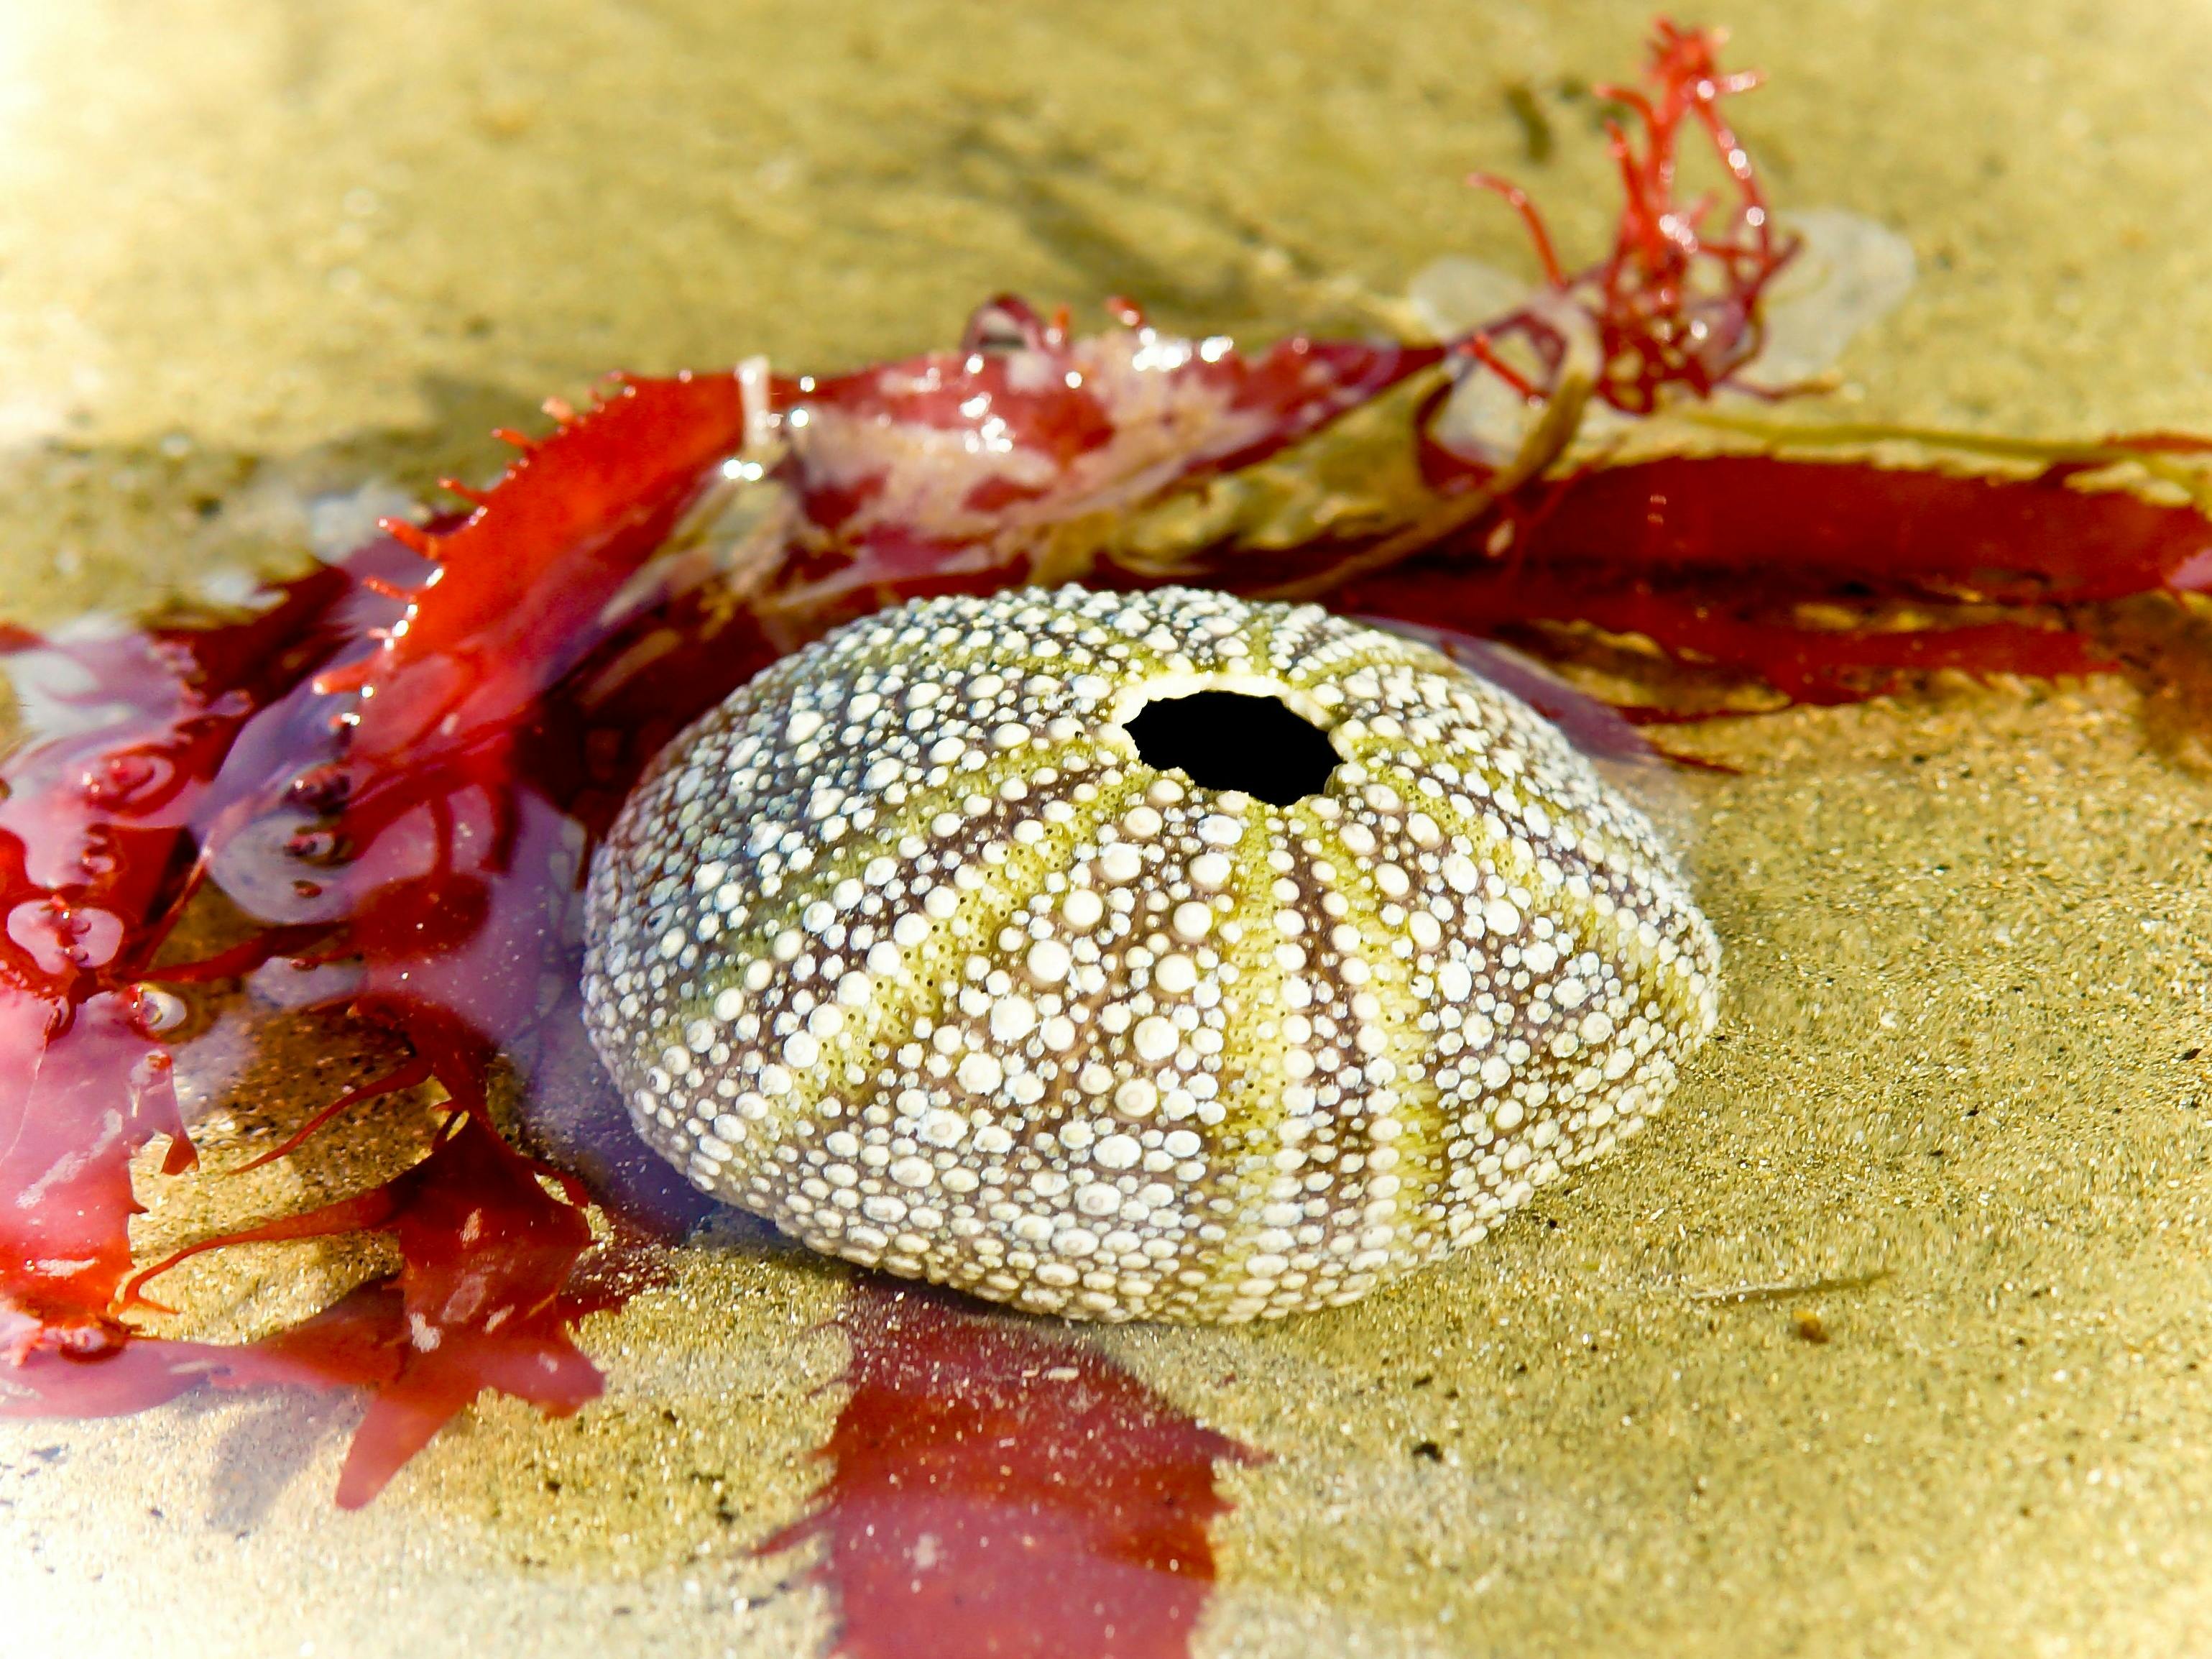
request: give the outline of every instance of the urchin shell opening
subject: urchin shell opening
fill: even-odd
[[[1238,792],[1281,807],[1323,792],[1340,757],[1322,727],[1272,692],[1217,687],[1153,697],[1123,724],[1141,759],[1160,770],[1179,770],[1201,788]]]

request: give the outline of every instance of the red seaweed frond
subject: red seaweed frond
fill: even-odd
[[[406,612],[367,659],[319,681],[318,690],[359,696],[347,747],[364,764],[420,765],[428,749],[453,752],[512,726],[593,641],[592,620],[660,544],[726,458],[745,441],[745,404],[737,378],[726,374],[621,380],[605,400],[583,416],[558,404],[556,432],[524,448],[501,481],[460,524],[436,531],[388,521],[386,532],[437,566],[427,587],[410,596]]]
[[[365,1504],[441,1427],[488,1388],[532,1401],[552,1415],[568,1415],[602,1390],[601,1376],[572,1340],[578,1319],[610,1304],[608,1294],[570,1290],[574,1267],[593,1243],[574,1184],[514,1150],[473,1117],[457,1116],[423,1160],[385,1185],[307,1212],[239,1230],[177,1252],[135,1276],[130,1291],[204,1251],[253,1242],[292,1241],[368,1231],[390,1235],[403,1259],[398,1273],[361,1286],[311,1321],[258,1342],[238,1346],[138,1339],[92,1365],[50,1346],[23,1352],[12,1372],[0,1373],[0,1417],[42,1414],[50,1409],[88,1416],[144,1409],[208,1381],[225,1388],[276,1382],[368,1388],[372,1403],[349,1449],[337,1489],[341,1508]]]
[[[562,958],[581,844],[565,816],[520,785],[509,759],[399,775],[374,799],[383,817],[350,865],[303,866],[281,837],[245,835],[270,807],[270,781],[293,775],[332,738],[310,677],[352,650],[388,612],[392,542],[300,578],[250,620],[15,647],[18,684],[33,687],[33,741],[6,759],[0,825],[0,1414],[88,1414],[143,1408],[204,1381],[362,1383],[378,1395],[349,1460],[340,1501],[363,1502],[442,1422],[489,1386],[567,1412],[599,1389],[598,1374],[568,1339],[575,1317],[603,1299],[565,1286],[590,1237],[575,1185],[507,1147],[489,1127],[485,1082],[495,1054],[539,1018],[544,986],[574,981]],[[368,1228],[392,1232],[405,1263],[396,1280],[358,1291],[306,1325],[246,1349],[143,1339],[121,1317],[144,1302],[130,1277],[134,1154],[166,1134],[171,1175],[192,1160],[162,1034],[185,1010],[170,990],[228,979],[312,946],[321,959],[358,962],[357,1016],[397,1030],[411,1048],[395,1072],[325,1106],[276,1156],[291,1150],[338,1111],[426,1078],[442,1084],[458,1116],[423,1163],[386,1187],[320,1211],[211,1239],[191,1250]],[[185,963],[154,961],[192,893],[211,873],[270,920],[246,939]]]
[[[969,1313],[939,1292],[863,1279],[839,1323],[851,1341],[848,1398],[822,1455],[832,1467],[808,1516],[759,1547],[770,1553],[820,1536],[827,1545],[817,1575],[836,1593],[842,1620],[836,1651],[849,1659],[970,1659],[981,1631],[1020,1642],[1018,1651],[1077,1659],[1184,1659],[1215,1572],[1208,1526],[1231,1507],[1216,1486],[1215,1465],[1264,1462],[1259,1454],[1198,1423],[1089,1345],[1053,1338],[1012,1319]]]
[[[1238,352],[1224,337],[1194,341],[1160,332],[1125,301],[1115,307],[1123,326],[1096,336],[1071,337],[1064,313],[1049,319],[1020,298],[1001,295],[972,314],[959,351],[934,353],[830,379],[769,381],[777,457],[771,477],[790,499],[757,608],[799,637],[898,596],[1072,579],[1089,573],[1087,556],[1055,556],[1055,538],[1077,522],[1143,508],[1287,449],[1443,358],[1442,346],[1290,337],[1255,356]]]
[[[2119,663],[2085,631],[2085,608],[2136,595],[2184,591],[2212,568],[2212,520],[2200,507],[2154,501],[2122,489],[2078,489],[2063,467],[2024,479],[1761,455],[1671,458],[1578,472],[1550,486],[1535,508],[1516,520],[1509,557],[1449,538],[1392,569],[1359,574],[1336,599],[1378,614],[1487,635],[1529,626],[1576,625],[1647,639],[1677,661],[1759,682],[1795,703],[1838,703],[1894,691],[1939,669],[2048,678],[2114,671]]]
[[[170,1169],[187,1167],[191,1155],[160,1036],[181,1008],[175,997],[143,981],[200,878],[188,826],[221,793],[219,776],[233,744],[257,708],[312,671],[331,622],[351,589],[346,572],[328,567],[293,583],[270,608],[241,623],[15,647],[18,689],[31,688],[31,742],[7,758],[0,803],[0,1321],[15,1328],[10,1345],[106,1342],[116,1334],[109,1307],[130,1263],[131,1157],[158,1134],[171,1138]],[[45,1329],[15,1326],[27,1315]]]

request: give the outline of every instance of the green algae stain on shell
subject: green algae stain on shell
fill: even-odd
[[[673,742],[630,799],[592,869],[585,994],[589,1029],[646,1139],[708,1192],[769,1217],[817,1249],[1036,1310],[1084,1318],[1236,1321],[1338,1304],[1475,1239],[1536,1188],[1636,1133],[1714,1023],[1719,951],[1679,869],[1647,822],[1533,711],[1422,645],[1304,606],[1257,604],[1187,588],[1118,595],[1066,587],[921,602],[852,624],[763,673]],[[1325,733],[1336,764],[1282,805],[1147,763],[1127,726],[1145,708],[1208,691],[1273,699]]]

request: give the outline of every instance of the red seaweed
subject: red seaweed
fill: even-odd
[[[867,609],[890,592],[930,591],[952,579],[993,575],[992,586],[1063,576],[1053,555],[1054,532],[1087,516],[1115,513],[1268,458],[1444,358],[1441,346],[1318,341],[1298,334],[1249,359],[1221,337],[1197,342],[1160,334],[1126,301],[1114,304],[1122,326],[1098,337],[1071,337],[1064,318],[1048,323],[1020,299],[1000,295],[971,318],[961,348],[826,380],[774,383],[772,432],[783,448],[773,476],[790,491],[791,512],[779,525],[777,611],[810,611],[814,627],[873,589]]]
[[[108,1309],[129,1267],[130,1155],[156,1135],[169,1135],[172,1173],[192,1162],[158,1035],[178,1011],[143,979],[196,883],[188,819],[210,793],[229,745],[256,705],[306,672],[351,584],[346,570],[329,566],[297,582],[261,616],[228,628],[137,630],[46,647],[24,640],[15,647],[20,681],[48,702],[52,733],[9,758],[0,814],[0,1352],[19,1358],[39,1347],[97,1354],[122,1340]]]
[[[854,1659],[1183,1659],[1216,1574],[1208,1526],[1231,1507],[1216,1486],[1216,1465],[1259,1463],[1261,1455],[1194,1421],[1086,1343],[1048,1338],[1035,1325],[969,1311],[941,1294],[862,1279],[839,1323],[851,1343],[847,1400],[821,1455],[833,1466],[808,1516],[759,1546],[767,1553],[820,1540],[823,1553],[816,1575],[835,1592],[842,1618],[836,1653]]]
[[[19,647],[20,683],[51,693],[50,734],[10,758],[0,812],[0,865],[9,927],[0,947],[0,1041],[19,1061],[0,1106],[0,1415],[99,1414],[154,1406],[201,1382],[362,1383],[374,1396],[340,1482],[341,1504],[364,1503],[439,1425],[489,1386],[567,1412],[599,1391],[599,1374],[568,1340],[576,1319],[609,1298],[570,1287],[571,1270],[591,1243],[580,1189],[565,1177],[558,1200],[538,1183],[556,1172],[510,1148],[489,1127],[483,1081],[496,1046],[521,1040],[538,1017],[545,978],[562,982],[560,912],[573,898],[580,840],[564,816],[510,780],[433,792],[413,810],[435,821],[432,834],[388,838],[327,887],[290,856],[223,830],[254,821],[272,764],[326,749],[333,728],[295,708],[312,673],[355,647],[392,605],[378,594],[398,549],[382,543],[291,584],[249,621]],[[145,1339],[129,1326],[132,1156],[158,1134],[169,1137],[169,1174],[194,1162],[159,1036],[183,1011],[161,985],[226,977],[313,941],[365,964],[355,1013],[401,1030],[461,1112],[425,1159],[385,1186],[317,1212],[233,1232],[198,1247],[368,1230],[391,1232],[404,1265],[295,1329],[241,1347]],[[256,937],[198,963],[155,959],[219,853],[240,850],[272,925]],[[407,1069],[333,1104],[343,1108],[411,1079]]]
[[[1469,181],[1500,194],[1523,219],[1543,268],[1546,285],[1536,301],[1476,331],[1462,348],[1532,399],[1548,402],[1594,395],[1625,415],[1649,415],[1678,391],[1702,398],[1731,384],[1757,355],[1764,334],[1759,307],[1766,288],[1795,252],[1792,241],[1778,237],[1747,154],[1719,112],[1720,101],[1759,85],[1757,73],[1721,74],[1716,59],[1723,33],[1680,27],[1662,18],[1656,27],[1646,88],[1601,85],[1595,94],[1632,109],[1642,130],[1643,148],[1619,121],[1607,122],[1607,143],[1622,181],[1624,201],[1608,257],[1571,276],[1562,269],[1547,227],[1521,188],[1489,174],[1474,173]],[[1682,131],[1692,121],[1704,131],[1733,185],[1735,201],[1716,224],[1717,198],[1682,202],[1676,187]],[[1534,372],[1516,370],[1497,349],[1516,343],[1534,358]]]
[[[1943,602],[1969,599],[2012,605],[2084,603],[2172,587],[2211,585],[2212,526],[2192,507],[2157,504],[2124,490],[2080,489],[2066,469],[2023,479],[1962,476],[1936,471],[1738,455],[1666,459],[1601,470],[1578,477],[1529,526],[1520,562],[1553,568],[1626,566],[1656,581],[1755,582],[1802,594],[1854,592]]]
[[[177,1253],[135,1277],[124,1298],[127,1305],[143,1283],[209,1248],[362,1231],[389,1232],[398,1244],[404,1264],[396,1276],[364,1284],[309,1322],[252,1345],[138,1340],[119,1354],[93,1357],[70,1351],[33,1352],[16,1367],[14,1398],[0,1399],[0,1416],[45,1414],[55,1407],[76,1416],[140,1411],[207,1382],[226,1389],[272,1382],[370,1386],[374,1398],[340,1475],[336,1501],[345,1509],[365,1504],[438,1429],[489,1386],[565,1416],[602,1391],[601,1376],[572,1342],[575,1321],[613,1300],[612,1295],[568,1289],[572,1269],[592,1243],[581,1192],[570,1182],[556,1198],[539,1182],[541,1168],[466,1115],[458,1116],[424,1159],[384,1185],[318,1209],[236,1231]]]
[[[716,465],[744,440],[744,402],[735,375],[619,380],[608,399],[580,418],[556,403],[556,432],[538,443],[507,434],[522,450],[495,490],[483,496],[448,481],[447,488],[479,502],[475,514],[441,532],[388,520],[384,527],[434,567],[419,589],[393,588],[407,605],[368,658],[319,679],[318,692],[359,694],[345,719],[349,758],[371,775],[378,765],[409,775],[507,732],[599,636],[593,627],[620,588],[669,536]]]
[[[2193,507],[2159,504],[2122,489],[2083,489],[2064,466],[2027,478],[1976,477],[1850,463],[1734,455],[1665,459],[1585,472],[1568,479],[1521,519],[1508,556],[1492,556],[1483,532],[1470,532],[1390,570],[1357,579],[1338,595],[1344,605],[1482,634],[1528,623],[1578,623],[1645,638],[1677,658],[1747,675],[1802,703],[1856,701],[1940,668],[2049,678],[2111,670],[2116,665],[2063,609],[2147,592],[2193,591],[2212,578],[2212,522]],[[1804,606],[1844,605],[1861,616],[1895,601],[1912,609],[1911,626],[1823,625],[1805,617]]]

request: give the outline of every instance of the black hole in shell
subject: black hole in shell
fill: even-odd
[[[1160,769],[1180,769],[1198,786],[1221,791],[1239,790],[1273,805],[1285,805],[1323,790],[1339,757],[1322,730],[1274,697],[1222,691],[1201,691],[1184,697],[1157,699],[1145,705],[1126,725],[1143,761]]]

